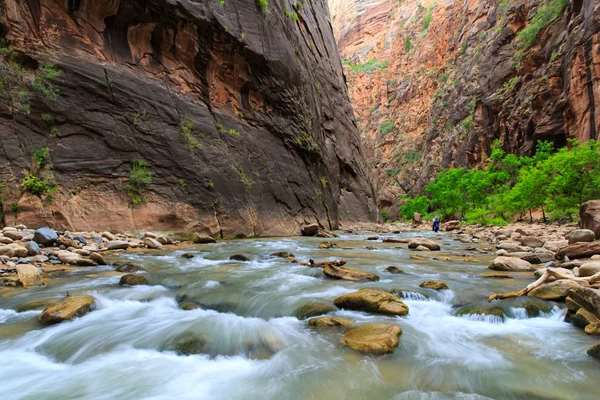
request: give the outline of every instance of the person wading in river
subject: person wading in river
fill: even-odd
[[[434,232],[438,232],[440,227],[440,222],[437,216],[436,215],[433,221],[432,229]]]

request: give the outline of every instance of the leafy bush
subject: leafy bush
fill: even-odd
[[[411,38],[408,34],[405,39],[404,48],[405,52],[407,52],[411,50],[413,46],[412,43]]]
[[[363,63],[353,64],[344,60],[342,64],[349,66],[352,73],[356,73],[360,72],[370,74],[379,69],[384,70],[388,67],[389,63],[387,62],[389,61],[379,62],[375,59]]]
[[[202,150],[202,144],[192,135],[193,131],[194,125],[190,118],[186,115],[184,119],[180,123],[180,132],[186,143],[186,145],[190,151],[198,150]]]
[[[383,210],[379,212],[384,222],[388,222],[389,220],[389,215],[388,211],[384,210]]]
[[[262,12],[265,13],[268,11],[268,0],[257,0],[257,4]]]
[[[407,220],[411,220],[415,212],[416,212],[422,215],[426,215],[430,204],[430,200],[425,196],[419,196],[407,199],[404,206],[400,208],[400,216]]]
[[[32,155],[32,160],[35,165],[37,168],[41,168],[45,166],[47,164],[49,156],[49,150],[46,146],[46,148],[33,148]]]
[[[43,195],[50,196],[58,190],[58,189],[51,179],[45,179],[41,178],[36,175],[29,173],[23,178],[21,182],[25,189],[31,193],[37,195]]]
[[[147,163],[143,160],[133,160],[130,167],[129,180],[126,186],[128,196],[131,198],[133,204],[140,204],[145,200],[143,196],[146,186],[152,182],[152,173],[149,169]]]
[[[395,129],[395,122],[392,120],[388,120],[381,123],[379,130],[379,131],[381,135],[385,135],[391,132]]]
[[[57,68],[54,64],[46,64],[40,72],[35,77],[32,82],[32,88],[40,92],[50,100],[56,100],[60,93],[60,89],[55,88],[51,81],[61,75],[61,70]]]

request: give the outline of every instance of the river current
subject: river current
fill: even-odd
[[[600,363],[586,355],[586,349],[597,341],[564,321],[564,305],[557,304],[551,311],[530,319],[518,302],[506,303],[507,318],[454,315],[456,297],[518,290],[533,280],[531,274],[515,274],[515,279],[494,279],[481,277],[493,255],[466,249],[475,245],[455,242],[449,234],[428,235],[441,243],[441,252],[412,252],[405,245],[366,241],[366,235],[344,235],[335,241],[341,248],[318,249],[319,238],[246,239],[172,250],[120,254],[112,259],[130,260],[145,268],[151,286],[119,287],[119,276],[110,265],[54,274],[44,289],[0,289],[0,400],[25,399],[455,399],[596,399],[600,397]],[[313,329],[293,315],[296,308],[309,301],[333,301],[336,297],[365,287],[386,289],[401,288],[410,313],[404,317],[391,317],[341,310],[333,314],[353,320],[358,324],[377,322],[399,325],[403,330],[397,350],[387,356],[367,356],[339,345],[340,333]],[[98,300],[96,310],[77,320],[46,327],[35,322],[41,311],[29,309],[34,302],[62,298],[68,290],[72,294],[91,294]],[[382,277],[379,282],[350,282],[325,278],[321,269],[304,267],[269,254],[280,251],[292,252],[300,261],[346,259],[348,267],[373,272]],[[200,338],[201,354],[184,355],[176,349],[182,338]],[[451,289],[437,292],[420,289],[418,284],[431,278],[445,281]],[[203,304],[203,309],[184,310],[177,304],[190,298]],[[404,274],[391,274],[384,271],[389,264],[401,267]],[[232,254],[245,254],[250,262],[229,261]],[[402,238],[416,236],[415,232],[385,236]],[[190,259],[180,257],[185,252],[196,255]]]

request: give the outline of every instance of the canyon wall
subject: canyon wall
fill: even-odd
[[[484,166],[494,140],[499,139],[507,152],[523,155],[533,154],[538,140],[550,140],[558,147],[566,145],[569,139],[597,139],[600,124],[600,2],[591,0],[457,0],[431,1],[354,0],[350,1],[329,0],[334,30],[344,62],[351,98],[361,131],[372,180],[375,184],[379,206],[393,218],[397,217],[398,195],[420,193],[436,172],[445,167]],[[555,12],[556,18],[545,18]]]
[[[325,0],[270,2],[265,10],[254,0],[5,0],[0,2],[1,22],[0,170],[4,222],[76,230],[191,230],[223,236],[299,234],[299,225],[317,222],[326,229],[336,229],[339,224],[376,220],[378,215],[343,74]]]

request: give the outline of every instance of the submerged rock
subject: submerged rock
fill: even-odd
[[[372,273],[367,272],[344,267],[328,264],[323,270],[323,272],[326,276],[337,279],[341,279],[355,281],[377,281],[381,278],[377,275]]]
[[[476,302],[461,307],[455,311],[455,316],[474,315],[482,315],[499,317],[503,322],[505,318],[505,313],[502,307],[494,304],[490,304],[486,302]]]
[[[132,274],[128,274],[122,276],[119,282],[119,285],[127,285],[131,286],[140,285],[147,285],[150,283],[149,282],[146,277],[142,276],[143,275]]]
[[[94,304],[95,300],[92,296],[86,295],[79,295],[77,296],[69,296],[47,307],[38,318],[38,321],[45,324],[53,324],[68,320],[71,320],[76,317],[81,317],[90,311],[94,309]]]
[[[409,310],[408,306],[401,300],[390,292],[378,289],[362,289],[358,291],[338,297],[334,300],[334,304],[338,307],[344,309],[368,312],[386,315],[404,315],[408,314]]]
[[[190,259],[195,257],[195,255],[191,253],[185,253],[181,255],[181,257],[186,259]]]
[[[146,270],[142,267],[132,262],[126,261],[118,261],[113,264],[118,268],[114,269],[118,272],[134,272],[142,271]]]
[[[270,254],[270,256],[284,258],[293,257],[295,256],[291,253],[284,251],[280,252],[277,252]]]
[[[398,346],[399,340],[402,330],[399,326],[383,324],[368,324],[346,332],[340,340],[340,343],[354,350],[369,354],[374,354],[378,355],[390,353]]]
[[[443,282],[438,280],[427,280],[418,285],[420,286],[418,287],[436,290],[440,290],[449,289],[446,283]]]
[[[251,260],[246,256],[241,254],[236,254],[229,257],[229,260],[236,261],[246,262]]]
[[[389,273],[396,274],[404,273],[404,270],[396,266],[389,266],[385,268],[385,271]]]
[[[298,319],[303,320],[308,318],[325,314],[332,312],[338,311],[338,308],[330,303],[322,302],[311,302],[302,305],[295,310],[294,314]]]
[[[328,249],[332,248],[337,247],[337,244],[333,243],[329,241],[326,241],[319,243],[318,247],[324,249]]]
[[[312,318],[308,320],[308,326],[318,329],[326,328],[331,329],[345,331],[351,328],[354,322],[346,318],[336,317],[319,317],[317,318]]]

